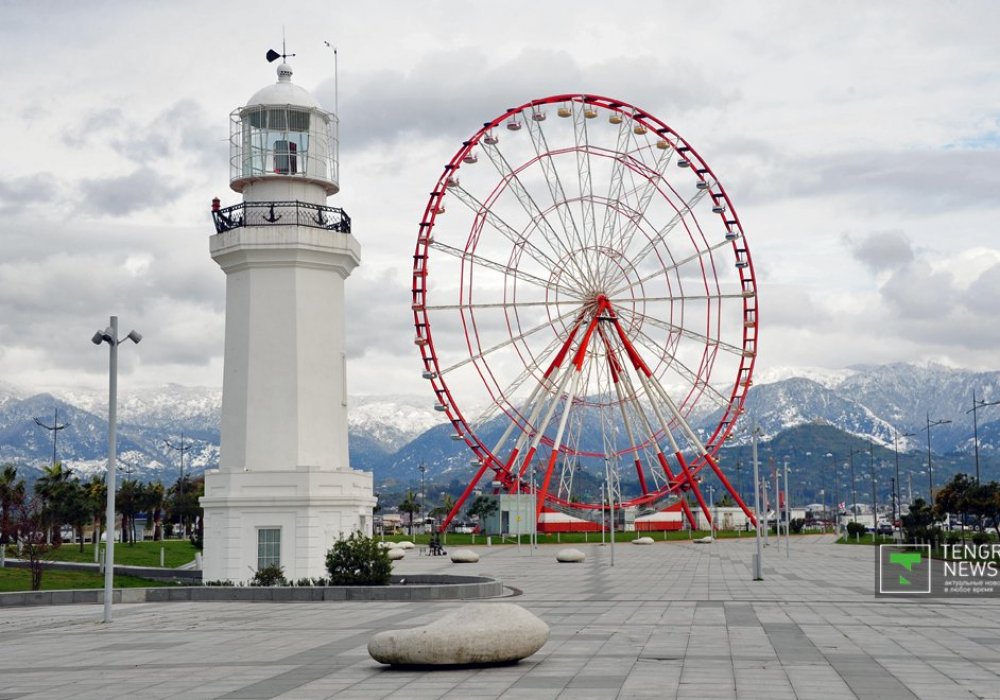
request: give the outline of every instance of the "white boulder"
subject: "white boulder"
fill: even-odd
[[[394,561],[403,559],[405,556],[405,551],[401,548],[393,548],[388,550],[387,555],[389,559]]]
[[[406,550],[415,548],[414,542],[406,541],[406,540],[395,543],[395,547]]]
[[[713,542],[713,537],[711,535],[700,538],[697,538],[693,540],[694,543],[705,544],[709,544]]]
[[[561,563],[578,563],[584,561],[586,557],[582,551],[574,548],[567,548],[559,551],[556,557],[557,561]]]
[[[477,563],[480,559],[479,555],[475,551],[468,549],[451,550],[450,558],[453,563]]]
[[[645,537],[640,537],[633,540],[632,543],[636,545],[651,545],[655,543],[652,537],[644,536]]]
[[[505,663],[516,662],[538,651],[549,638],[549,627],[544,621],[518,605],[510,603],[468,603],[430,624],[410,629],[390,630],[377,633],[370,638],[368,645],[369,654],[380,663],[394,665],[445,665]]]

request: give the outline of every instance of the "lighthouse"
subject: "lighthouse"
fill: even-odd
[[[360,262],[360,248],[345,210],[327,205],[327,198],[339,192],[337,115],[325,110],[309,92],[292,82],[292,69],[286,62],[277,67],[277,82],[260,90],[230,115],[230,186],[244,201],[224,208],[218,198],[211,203],[216,232],[210,238],[210,254],[226,275],[226,314],[220,466],[205,475],[203,580],[247,581],[260,568],[278,563],[289,580],[326,576],[325,553],[336,540],[356,531],[371,535],[373,498],[371,473],[350,469],[348,450],[344,288],[346,278]]]

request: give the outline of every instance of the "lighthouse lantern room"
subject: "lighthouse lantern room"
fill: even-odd
[[[291,82],[292,69],[284,62],[278,66],[278,82],[255,93],[246,105],[231,112],[231,189],[242,194],[243,202],[223,208],[217,198],[211,206],[216,232],[210,239],[210,253],[226,275],[226,317],[220,467],[207,473],[204,498],[204,580],[245,581],[264,566],[279,564],[288,579],[325,577],[325,554],[334,541],[355,531],[371,534],[372,474],[351,469],[348,456],[344,281],[360,262],[360,247],[345,211],[326,205],[327,197],[339,192],[337,115],[325,111],[309,92]]]

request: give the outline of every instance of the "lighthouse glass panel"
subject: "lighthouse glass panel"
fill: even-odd
[[[311,115],[309,111],[292,109],[285,107],[261,107],[248,109],[243,115],[242,132],[243,150],[242,173],[244,177],[268,174],[278,174],[291,175],[306,172],[309,159],[310,125]]]

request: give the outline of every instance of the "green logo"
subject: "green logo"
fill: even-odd
[[[890,552],[889,557],[889,563],[904,567],[908,572],[912,572],[912,567],[921,563],[922,559],[922,555],[917,552],[907,552]],[[910,586],[912,582],[902,575],[899,575],[899,585]]]

